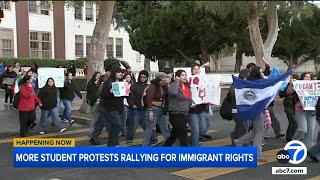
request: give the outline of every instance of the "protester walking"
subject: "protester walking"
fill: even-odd
[[[170,133],[168,128],[169,122],[168,117],[167,115],[163,113],[165,102],[165,98],[167,91],[167,74],[163,73],[164,72],[160,72],[155,74],[156,78],[152,80],[146,92],[147,109],[146,116],[146,125],[147,123],[146,129],[144,133],[144,139],[143,146],[149,146],[151,145],[150,141],[153,131],[156,126],[156,124],[158,124],[161,132],[165,140],[169,137]]]
[[[187,116],[192,105],[192,103],[194,107],[194,104],[192,102],[190,86],[188,82],[187,81],[187,75],[185,71],[183,70],[178,70],[175,75],[175,81],[170,84],[169,87],[168,91],[169,95],[169,118],[170,122],[173,127],[171,133],[169,137],[164,144],[164,146],[172,146],[175,141],[179,138],[181,147],[182,146],[188,146],[187,135],[186,122],[187,124]]]
[[[119,67],[117,67],[112,70],[111,75],[108,81],[104,82],[101,95],[100,97],[100,101],[98,109],[99,113],[99,118],[96,123],[94,131],[92,132],[92,136],[89,143],[96,145],[100,144],[98,140],[98,137],[103,129],[105,127],[108,132],[109,136],[108,142],[108,146],[118,146],[119,142],[119,135],[122,129],[121,114],[123,110],[123,105],[124,97],[115,97],[113,93],[114,91],[112,88],[112,83],[117,82],[121,82],[123,77],[123,70]]]
[[[320,154],[320,132],[319,130],[317,144],[311,148],[308,152],[308,157],[312,159],[313,162],[319,162],[319,159],[317,158]],[[318,98],[316,106],[316,120],[319,126],[320,126],[320,98]],[[320,79],[319,77],[316,79]]]
[[[71,125],[74,123],[74,120],[70,119],[72,118],[72,103],[75,97],[75,93],[81,99],[82,99],[82,95],[76,86],[72,79],[73,78],[72,73],[71,74],[70,72],[66,74],[66,79],[64,83],[64,87],[59,89],[60,91],[60,98],[65,108],[64,111],[62,118],[67,122]],[[60,103],[57,104],[59,104],[58,107],[60,107]]]
[[[101,83],[100,79],[101,73],[99,72],[95,72],[92,77],[87,84],[86,89],[87,95],[86,93],[86,97],[87,103],[90,105],[91,109],[94,105],[97,99],[98,95],[97,96],[98,90],[98,89]]]
[[[126,136],[127,130],[128,113],[128,108],[129,106],[128,101],[128,97],[124,97],[124,108],[122,114],[121,113],[122,125],[121,136],[124,137]],[[128,82],[129,88],[130,89],[134,81],[133,82],[132,77],[130,73],[125,73],[123,77],[123,81],[126,82]],[[131,93],[132,92],[130,92],[129,97]]]
[[[35,94],[34,90],[32,86],[32,76],[26,75],[25,75],[21,81],[20,90],[19,97],[20,95],[20,100],[18,106],[19,111],[20,131],[20,137],[26,137],[28,132],[28,127],[32,128],[35,126],[36,114],[35,110],[37,103],[41,108],[42,104],[41,101]]]
[[[59,116],[57,104],[58,90],[55,85],[54,79],[49,77],[44,87],[40,89],[40,91],[38,95],[38,97],[41,101],[43,105],[40,107],[41,111],[40,125],[40,129],[39,134],[43,134],[47,131],[48,123],[48,117],[51,116],[52,120],[52,122],[60,132],[61,133],[63,133],[66,129],[63,125],[61,121],[59,120]]]
[[[2,83],[1,88],[5,90],[5,103],[8,103],[8,99],[10,96],[10,104],[12,104],[13,98],[12,87],[14,83],[17,76],[17,74],[14,70],[13,66],[12,65],[8,65],[7,69],[1,76],[1,81]]]

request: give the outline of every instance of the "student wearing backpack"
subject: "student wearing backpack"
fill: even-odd
[[[19,111],[20,131],[20,137],[26,137],[28,132],[28,128],[31,127],[31,128],[35,126],[36,114],[35,110],[36,108],[36,104],[39,104],[40,108],[42,105],[41,101],[35,94],[34,88],[32,87],[32,83],[33,79],[32,76],[26,75],[25,75],[21,81],[20,90],[20,94],[19,92],[20,99],[18,107]]]
[[[52,119],[52,123],[60,130],[60,133],[63,133],[66,129],[63,125],[61,121],[59,119],[58,109],[56,105],[57,105],[58,90],[55,86],[54,79],[52,78],[48,78],[48,79],[45,86],[44,87],[40,89],[40,91],[38,95],[39,98],[43,104],[40,109],[41,109],[40,128],[39,134],[44,134],[46,130],[47,131],[48,122],[48,118],[50,115]]]
[[[145,119],[146,111],[146,107],[142,101],[144,91],[146,91],[149,86],[147,82],[148,80],[149,74],[147,71],[143,70],[139,73],[138,77],[138,81],[131,86],[131,92],[128,98],[127,97],[129,107],[128,108],[128,117],[127,126],[126,143],[128,144],[132,144],[135,133],[139,125],[141,126],[143,130],[146,130],[146,117]],[[156,134],[153,130],[152,135],[150,141],[151,139],[151,144],[153,144],[158,141],[157,138]]]

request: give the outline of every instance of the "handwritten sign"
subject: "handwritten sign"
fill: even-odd
[[[220,75],[209,74],[211,75],[194,75],[189,78],[189,82],[191,86],[192,99],[197,105],[200,104],[211,104],[220,105],[221,89],[220,83],[221,79]]]
[[[297,94],[302,105],[304,110],[315,110],[315,106],[317,102],[317,100],[320,95],[320,81],[318,80],[313,80],[309,81],[303,80],[297,80],[293,82],[293,86]]]
[[[38,84],[39,88],[40,88],[44,87],[46,83],[48,78],[53,78],[55,82],[55,86],[58,87],[64,87],[65,76],[64,75],[64,68],[39,68],[38,71]]]
[[[112,82],[112,87],[114,96],[117,97],[125,96],[129,96],[130,90],[129,83],[127,82],[114,82],[113,84]]]

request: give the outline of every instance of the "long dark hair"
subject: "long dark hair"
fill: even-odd
[[[14,66],[10,64],[8,65],[7,66],[6,73],[9,73],[9,68]]]
[[[117,65],[113,67],[111,71],[110,79],[115,80],[116,78],[116,73],[120,72],[124,73],[125,70],[121,69],[119,65]]]
[[[96,79],[97,74],[102,74],[100,72],[96,71],[91,78],[89,82],[89,83],[93,83],[97,80]],[[100,84],[100,79],[99,77],[98,84]]]
[[[44,88],[51,88],[52,87],[52,88],[56,88],[54,79],[51,77],[50,76],[47,80],[45,85]],[[53,86],[50,87],[49,85],[48,84],[49,80],[52,80],[53,82]]]
[[[305,72],[301,74],[300,79],[300,80],[304,80],[304,78],[307,74],[312,75],[308,72]]]
[[[179,77],[179,79],[182,73],[186,73],[186,71],[181,69],[180,69],[175,73],[175,77]],[[190,84],[187,80],[184,84],[186,86],[190,88]]]
[[[22,79],[19,84],[20,86],[27,83],[29,79],[30,81],[31,77],[32,76],[26,75],[25,75]]]
[[[251,80],[256,80],[264,78],[262,77],[260,72],[261,68],[262,67],[257,66],[253,66],[252,68],[251,66],[251,70],[248,78],[246,79]]]

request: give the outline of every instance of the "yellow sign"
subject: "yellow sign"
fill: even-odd
[[[75,145],[75,138],[14,138],[13,141],[13,146],[16,147],[74,147]]]

